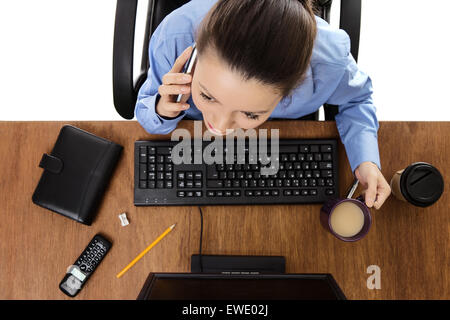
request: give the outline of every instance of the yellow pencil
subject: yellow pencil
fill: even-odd
[[[175,224],[174,224],[168,228],[152,243],[143,251],[132,261],[119,273],[118,273],[116,277],[119,278],[127,271],[138,261],[151,249],[169,233],[175,226]]]

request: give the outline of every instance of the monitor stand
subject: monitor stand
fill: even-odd
[[[282,256],[240,256],[218,255],[191,255],[191,273],[214,273],[237,274],[276,274],[285,273],[285,258]]]

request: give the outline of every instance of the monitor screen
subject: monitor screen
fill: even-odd
[[[196,274],[164,273],[151,273],[137,299],[154,300],[269,300],[312,300],[316,299],[325,300],[345,299],[344,294],[330,274],[300,274],[258,275],[252,274],[244,275],[222,274]]]

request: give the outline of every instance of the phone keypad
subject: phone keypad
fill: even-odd
[[[97,266],[101,261],[105,255],[108,249],[108,245],[102,242],[101,240],[94,238],[84,251],[76,262],[76,265],[85,273],[92,273]]]

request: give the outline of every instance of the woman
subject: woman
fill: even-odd
[[[350,43],[348,35],[343,30],[333,30],[325,21],[314,15],[310,0],[193,0],[167,16],[154,32],[150,41],[149,50],[150,66],[147,79],[139,91],[135,112],[137,120],[151,134],[165,134],[171,132],[186,114],[193,119],[203,119],[207,128],[217,135],[225,134],[226,130],[238,128],[247,129],[254,128],[271,118],[297,118],[314,112],[325,103],[339,105],[339,112],[335,118],[337,127],[346,150],[352,170],[364,188],[366,205],[379,209],[390,194],[390,187],[381,173],[377,139],[378,122],[372,100],[372,87],[370,78],[359,69],[350,53]],[[193,42],[197,48],[197,62],[192,76],[181,73],[192,51]],[[176,103],[175,99],[178,94],[190,95],[189,99]]]

